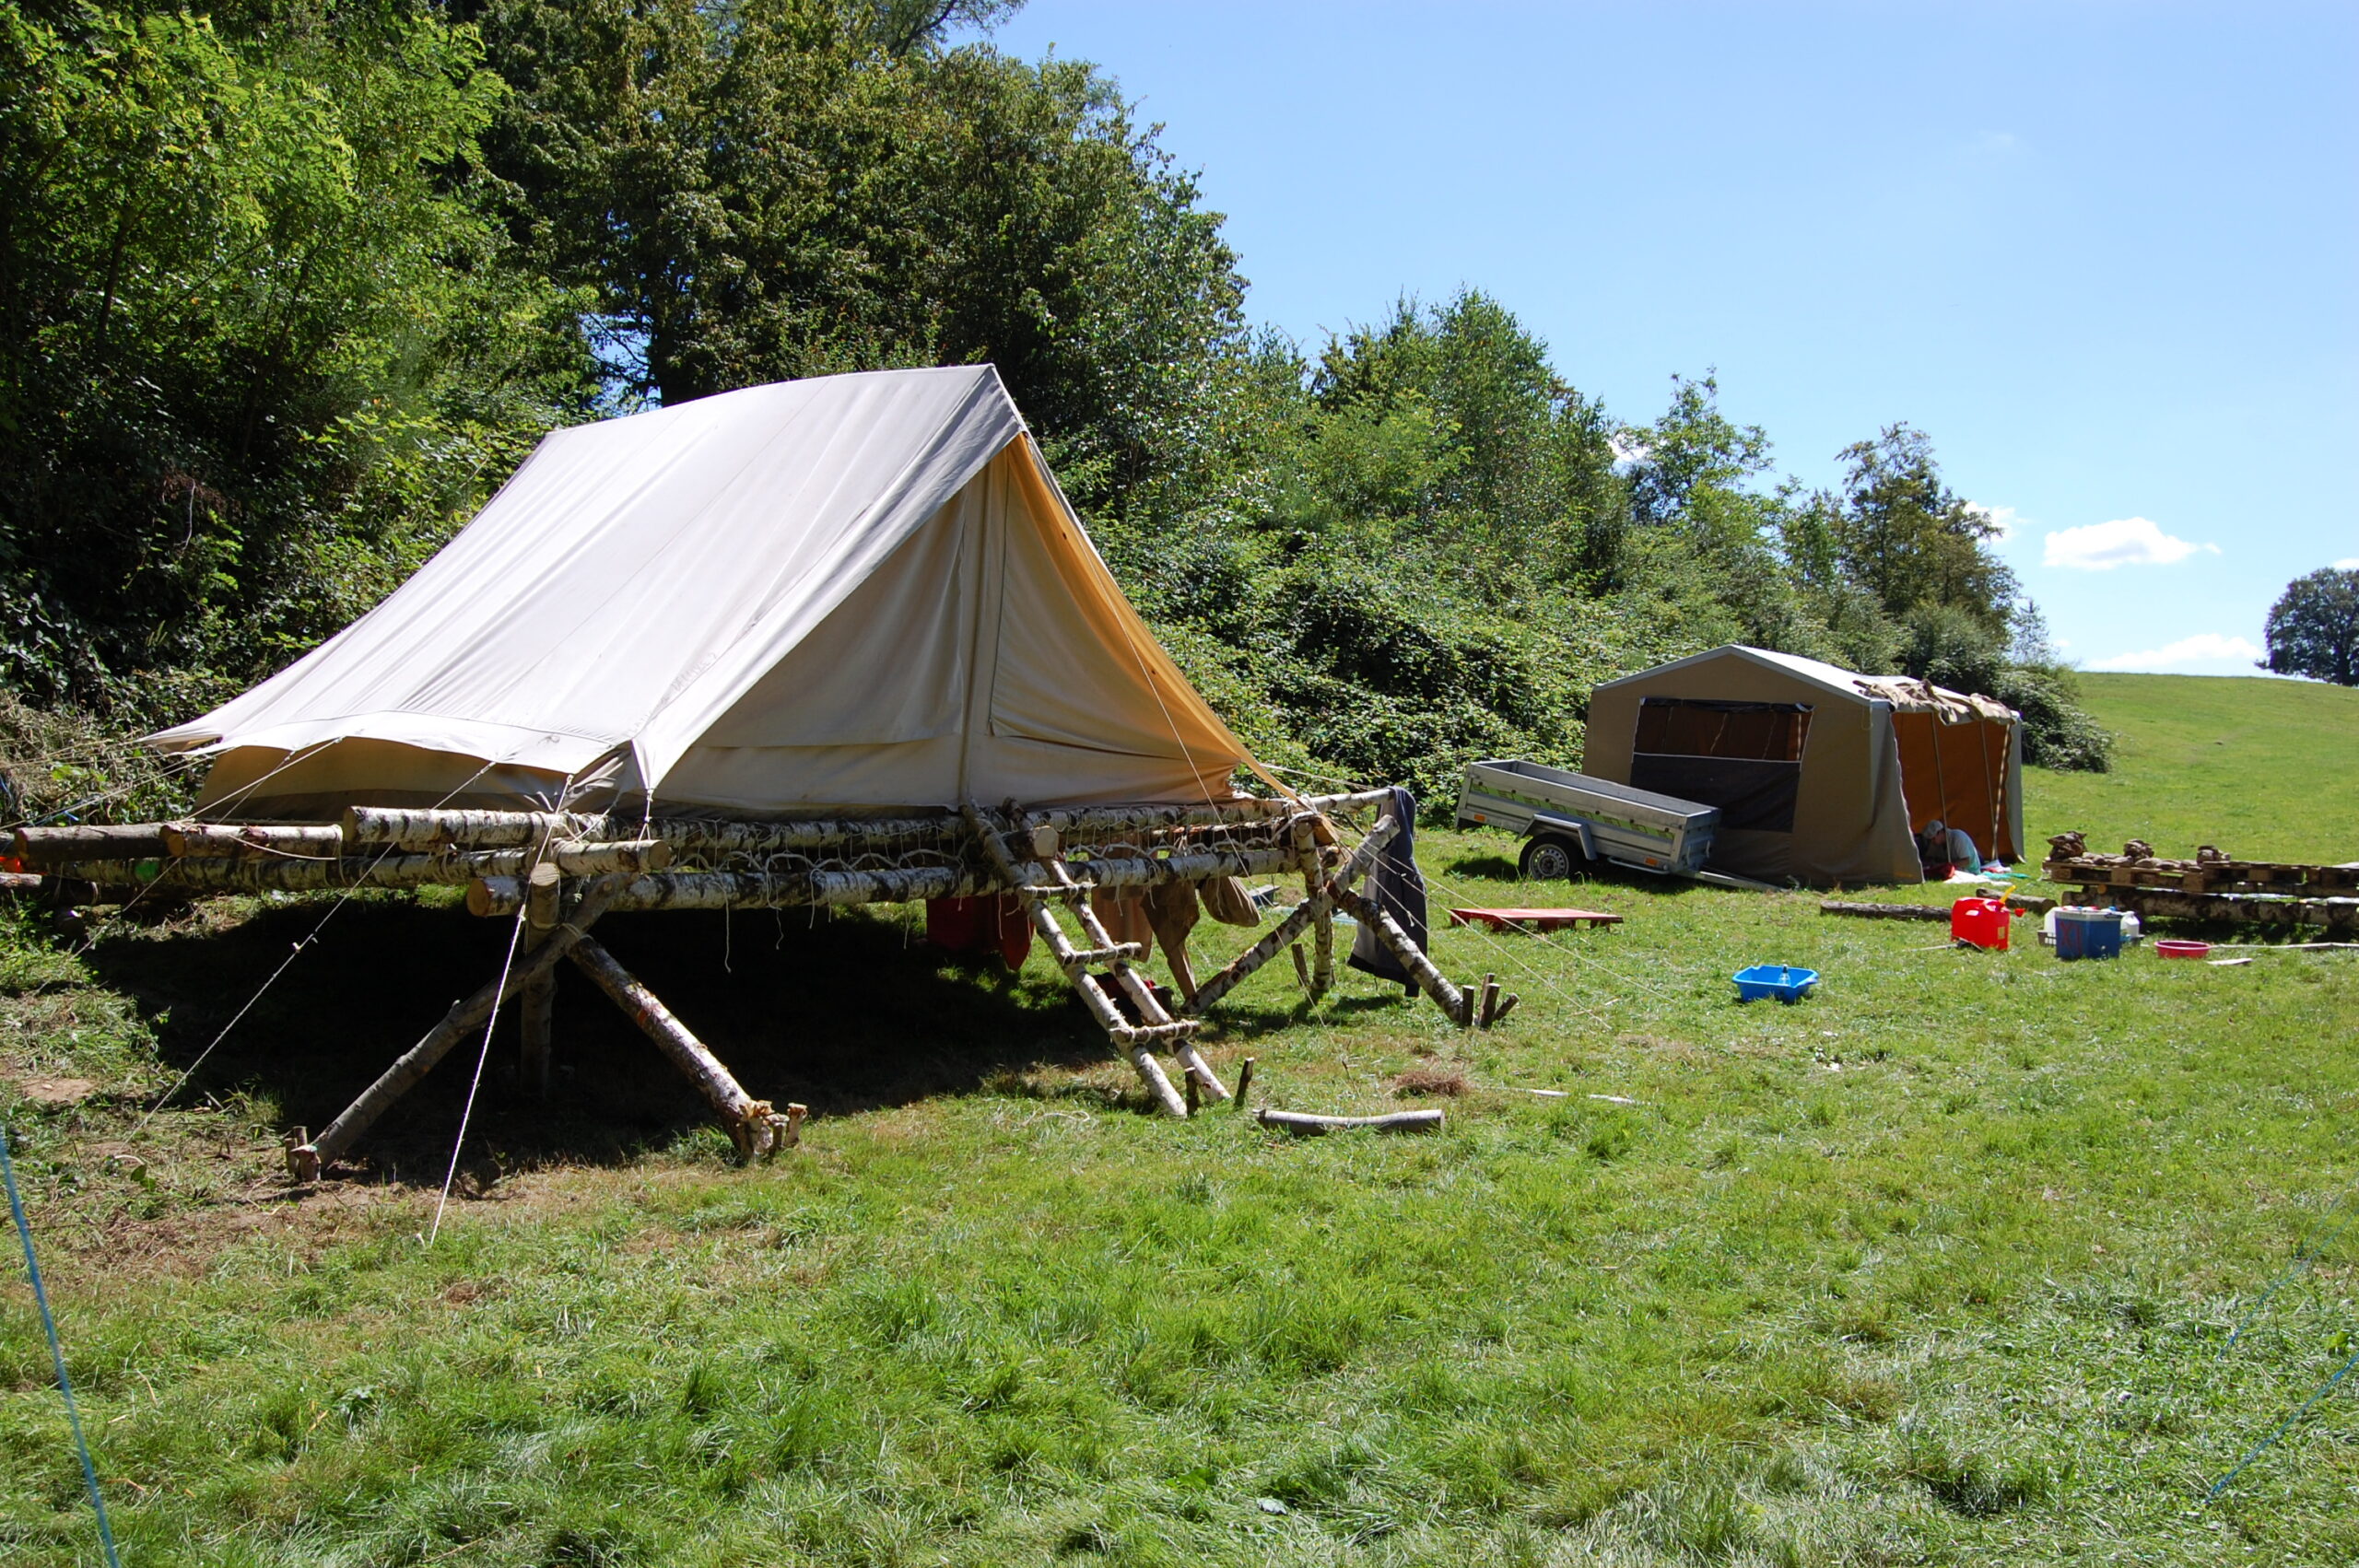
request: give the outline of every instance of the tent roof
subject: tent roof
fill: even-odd
[[[569,775],[625,749],[650,790],[895,552],[1026,431],[1020,415],[991,365],[849,374],[759,386],[551,433],[469,526],[381,603],[293,665],[202,719],[148,737],[168,750],[299,749],[335,740],[377,740]],[[1043,472],[1045,503],[1071,520]]]
[[[1678,660],[1600,685],[1600,690],[1734,657],[1783,672],[1831,695],[1856,702],[1884,701],[1895,711],[1931,713],[1952,724],[1976,719],[2003,721],[2015,721],[2020,716],[1991,697],[1956,693],[1906,675],[1866,676],[1804,656],[1731,644]]]

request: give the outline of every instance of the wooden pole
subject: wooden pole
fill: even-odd
[[[713,1054],[649,990],[593,939],[583,937],[574,943],[567,955],[598,985],[694,1083],[716,1109],[742,1155],[749,1159],[770,1155],[788,1143],[789,1117],[779,1114],[769,1102],[751,1097]]]
[[[574,914],[508,973],[504,986],[498,978],[457,1004],[411,1049],[394,1063],[315,1139],[288,1150],[289,1171],[299,1181],[313,1180],[351,1145],[390,1106],[428,1073],[458,1042],[490,1016],[496,1007],[537,975],[547,970],[583,936],[589,927],[604,913],[620,888],[619,878],[592,884]]]
[[[526,1092],[545,1101],[549,1094],[553,1049],[553,1013],[556,989],[554,967],[536,975],[523,989],[520,1000],[522,1044],[520,1076]],[[558,924],[564,876],[556,865],[546,863],[534,868],[529,877],[523,943],[528,955],[546,943]]]
[[[1358,848],[1320,888],[1324,897],[1308,897],[1285,919],[1224,969],[1203,982],[1188,1011],[1200,1015],[1300,935],[1349,883],[1364,872],[1398,831],[1398,825],[1390,815],[1381,819]]]
[[[343,837],[336,825],[241,825],[184,822],[163,825],[159,835],[168,852],[174,857],[220,857],[250,859],[269,855],[291,855],[307,858],[334,860],[342,855]]]
[[[1373,928],[1379,937],[1416,982],[1453,1022],[1465,1028],[1473,1022],[1470,996],[1446,978],[1390,915],[1376,903],[1356,893],[1345,890],[1336,893],[1336,902],[1363,923]]]
[[[14,854],[24,865],[47,869],[82,861],[132,860],[166,858],[169,853],[158,824],[128,825],[77,825],[17,828],[14,832]]]
[[[1247,1056],[1240,1066],[1235,1098],[1236,1108],[1241,1112],[1245,1107],[1253,1080],[1257,1063],[1257,1058]]]
[[[1446,1112],[1438,1107],[1365,1117],[1329,1116],[1262,1108],[1254,1115],[1262,1126],[1278,1128],[1299,1135],[1313,1136],[1334,1130],[1362,1128],[1392,1131],[1432,1131],[1443,1129]]]
[[[1501,991],[1495,973],[1485,973],[1481,987],[1477,1015],[1478,1027],[1489,1029],[1496,1020]]]
[[[571,840],[604,837],[609,824],[607,816],[563,813],[441,810],[355,807],[346,810],[341,824],[345,844],[359,848],[429,851],[451,848],[528,848],[550,840]]]

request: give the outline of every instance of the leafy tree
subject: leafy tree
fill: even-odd
[[[2268,655],[2259,667],[2282,674],[2302,675],[2342,685],[2359,685],[2359,569],[2321,568],[2294,580],[2271,609],[2264,627]]]
[[[101,704],[123,693],[127,673],[162,665],[249,673],[341,626],[400,579],[569,405],[581,384],[561,296],[508,265],[502,237],[479,213],[469,174],[475,140],[501,95],[472,36],[420,6],[260,6],[220,26],[185,14],[68,5],[0,12],[0,679],[39,696]]]
[[[1875,594],[1888,614],[1904,618],[1923,604],[1954,608],[1981,622],[1995,637],[2005,638],[2017,586],[2012,573],[1985,546],[1998,531],[1989,518],[1943,486],[1928,438],[1903,423],[1886,427],[1876,440],[1855,443],[1840,454],[1848,468],[1841,507],[1831,515],[1831,532],[1845,572]]]
[[[593,327],[616,398],[674,403],[768,380],[901,365],[992,360],[1053,450],[1077,498],[1098,504],[1187,459],[1209,389],[1242,345],[1242,280],[1193,184],[1133,123],[1112,81],[1079,62],[1021,63],[978,43],[947,48],[947,29],[1004,11],[997,5],[850,4],[843,0],[490,0],[479,13],[495,64],[517,90],[489,143],[493,165],[511,183],[512,232],[555,277],[594,292]]]

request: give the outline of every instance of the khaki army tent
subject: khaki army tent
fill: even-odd
[[[634,801],[758,815],[809,808],[1224,799],[1246,750],[1183,678],[1123,597],[1056,486],[994,369],[988,366],[844,375],[761,386],[552,433],[459,536],[382,603],[291,667],[204,718],[150,738],[161,747],[215,755],[200,809],[255,820],[325,818],[349,805],[629,809]]]
[[[1597,686],[1590,702],[1584,772],[1599,778],[1719,807],[1722,813],[1710,860],[1714,869],[1759,879],[1812,883],[1918,882],[1922,874],[1913,836],[1936,819],[1967,833],[1984,857],[2012,860],[2023,854],[2021,718],[1989,697],[1965,696],[1902,676],[1861,676],[1818,661],[1732,644]]]

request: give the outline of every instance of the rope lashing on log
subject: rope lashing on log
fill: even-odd
[[[508,973],[504,981],[496,979],[458,1003],[414,1047],[390,1067],[315,1139],[297,1142],[288,1149],[288,1169],[298,1181],[316,1181],[322,1170],[341,1155],[390,1106],[437,1065],[474,1027],[487,1019],[494,1009],[537,975],[552,967],[605,912],[623,884],[619,877],[593,883],[571,916]]]

